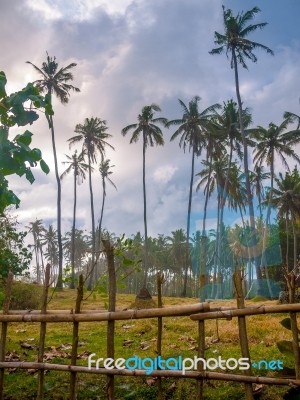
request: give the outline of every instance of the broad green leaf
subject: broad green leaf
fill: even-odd
[[[40,166],[43,172],[47,174],[51,171],[50,170],[48,166],[44,160],[42,159],[40,162]]]
[[[31,152],[31,156],[34,161],[40,161],[42,157],[42,153],[41,153],[40,149],[34,148]]]
[[[31,143],[32,139],[31,139],[33,135],[30,131],[26,130],[23,134],[19,135],[16,136],[15,140],[17,144],[23,143],[24,144],[28,146]]]
[[[14,112],[15,118],[15,120],[18,126],[24,126],[28,124],[31,124],[39,118],[38,114],[34,111],[24,111],[22,112]]]
[[[30,169],[28,169],[30,168],[26,169],[25,174],[27,180],[32,184],[35,180],[35,179]]]

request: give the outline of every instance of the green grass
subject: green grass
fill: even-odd
[[[285,315],[276,314],[247,316],[248,335],[251,357],[253,361],[279,359],[284,362],[284,366],[292,367],[291,362],[278,351],[276,341],[291,338],[291,333],[279,324]],[[157,319],[117,321],[115,331],[115,358],[127,358],[137,355],[142,358],[156,356]],[[198,354],[193,339],[197,339],[197,323],[188,317],[163,318],[163,357],[193,357]],[[217,330],[216,321],[210,320],[205,324],[207,350],[206,358],[222,356],[223,359],[241,357],[237,322],[237,318],[230,321],[220,320],[218,325],[219,341],[217,342]],[[21,349],[20,340],[38,346],[40,323],[13,323],[9,325],[6,351],[16,351],[22,361],[37,361],[37,349]],[[145,399],[149,400],[157,398],[157,388],[154,380],[150,376],[141,378],[115,377],[116,399]],[[37,388],[37,372],[29,373],[23,369],[11,373],[5,372],[5,399],[15,400],[20,399],[35,399]],[[85,351],[96,353],[95,358],[106,356],[106,322],[91,322],[89,323],[80,323],[80,341],[79,354]],[[48,323],[47,327],[46,348],[45,352],[49,354],[55,350],[59,352],[70,353],[70,349],[58,350],[58,346],[72,344],[72,323]],[[92,374],[78,374],[78,399],[106,399],[105,393],[106,377]],[[244,399],[244,385],[236,383],[215,381],[207,381],[204,385],[205,399]],[[161,379],[166,399],[182,400],[196,398],[196,383],[191,379]],[[69,373],[50,371],[45,375],[45,399],[68,399],[69,381]],[[71,310],[74,306],[76,290],[64,290],[54,294],[48,308]],[[263,400],[280,400],[289,387],[265,386],[259,398]],[[92,296],[83,302],[83,309],[103,309],[106,299],[98,295],[95,300]],[[118,310],[127,309],[134,300],[134,295],[118,295],[117,306]],[[197,299],[187,299],[165,298],[165,306],[182,304],[195,303]],[[55,358],[47,362],[69,364],[69,358],[64,358],[58,353]],[[274,372],[260,370],[253,373],[262,376],[279,376]],[[211,307],[234,305],[234,302],[223,301],[219,303],[210,303]],[[275,302],[267,301],[253,303],[249,301],[246,305],[275,304]],[[79,359],[78,365],[87,366],[87,359]],[[134,341],[129,347],[123,346],[124,340]],[[147,349],[143,350],[144,345]]]

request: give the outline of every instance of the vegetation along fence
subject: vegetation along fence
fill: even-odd
[[[162,324],[162,318],[178,316],[189,316],[198,323],[198,346],[197,356],[204,358],[205,342],[205,333],[204,326],[205,320],[223,318],[227,319],[238,318],[239,336],[242,356],[250,358],[246,327],[246,316],[260,314],[289,312],[291,317],[300,311],[300,304],[290,304],[269,306],[245,307],[242,289],[242,273],[238,270],[234,273],[233,280],[235,285],[237,302],[237,308],[219,307],[211,308],[209,303],[204,302],[190,305],[162,307],[160,289],[163,279],[162,274],[158,274],[158,308],[120,311],[115,311],[115,289],[114,275],[110,273],[110,294],[108,312],[103,311],[81,311],[81,305],[83,297],[83,279],[81,275],[77,291],[77,297],[74,310],[68,311],[47,311],[50,265],[46,269],[42,306],[41,310],[27,311],[17,311],[9,310],[9,305],[12,282],[13,278],[11,273],[7,281],[3,310],[0,316],[0,320],[2,324],[0,352],[0,399],[3,399],[4,377],[4,370],[9,368],[34,369],[38,371],[38,379],[37,398],[42,400],[45,376],[45,371],[64,371],[70,373],[69,396],[70,400],[76,398],[77,373],[96,374],[103,374],[107,376],[106,394],[107,399],[114,400],[114,376],[118,375],[134,377],[146,376],[146,370],[138,369],[118,369],[92,368],[76,365],[79,337],[78,332],[80,323],[94,321],[107,322],[107,357],[114,358],[114,322],[118,320],[126,320],[152,318],[157,318],[158,323],[157,354],[161,356]],[[299,359],[295,351],[295,365],[296,375],[295,379],[265,377],[252,375],[251,369],[243,371],[243,374],[213,372],[204,370],[203,363],[195,370],[186,371],[178,370],[154,370],[150,376],[157,377],[157,399],[163,399],[161,377],[171,377],[197,380],[197,399],[203,399],[203,384],[205,380],[214,380],[240,382],[245,385],[246,399],[253,399],[252,384],[281,385],[300,386],[299,367]],[[14,362],[5,360],[8,324],[14,322],[40,322],[40,332],[37,362]],[[47,323],[71,322],[73,326],[71,358],[70,365],[44,362],[45,343]],[[108,245],[106,250],[110,272],[113,271],[113,249]],[[296,352],[296,346],[299,355],[298,341],[294,347]],[[290,321],[297,321],[292,317]]]

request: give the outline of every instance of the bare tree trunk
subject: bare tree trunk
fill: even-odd
[[[240,342],[242,357],[248,359],[251,366],[248,339],[247,333],[246,320],[245,316],[239,316],[238,319],[239,334]],[[233,279],[236,293],[237,305],[238,308],[241,309],[245,308],[244,296],[242,284],[242,273],[240,269],[236,269],[233,275]],[[246,400],[254,400],[252,387],[252,383],[245,383]],[[245,370],[245,375],[251,376],[251,367],[249,370]]]
[[[232,49],[232,55],[233,59],[235,76],[236,92],[238,104],[239,119],[243,142],[244,156],[243,158],[244,162],[244,170],[246,181],[246,190],[250,221],[251,233],[254,234],[255,232],[255,222],[253,202],[249,176],[248,155],[248,149],[246,137],[243,120],[242,111],[242,104],[239,87],[239,81],[237,61],[235,51],[236,50]],[[256,269],[258,293],[260,296],[262,293],[262,276],[260,267],[257,265],[257,261],[254,259]],[[250,253],[252,257],[254,255],[250,246]]]
[[[76,216],[76,211],[77,195],[76,174],[74,171],[74,197],[73,216],[72,234],[71,245],[71,289],[75,289],[75,236]]]
[[[63,275],[63,251],[62,244],[61,221],[61,183],[58,171],[58,166],[56,149],[55,138],[53,119],[51,115],[49,117],[51,133],[53,152],[54,157],[55,173],[57,185],[57,228],[58,250],[58,274],[57,285],[56,283],[57,288],[62,289],[63,287],[62,279]]]
[[[47,310],[48,296],[49,285],[50,279],[50,271],[51,267],[50,264],[47,264],[45,274],[43,293],[42,300],[41,314],[46,314]],[[44,354],[45,346],[46,332],[47,322],[41,322],[40,333],[39,343],[38,356],[38,363],[43,363]],[[45,371],[42,369],[38,371],[38,389],[37,400],[43,400],[43,393],[44,377]]]
[[[164,274],[160,272],[157,275],[157,292],[158,304],[158,308],[162,308],[163,307],[162,298],[162,285],[165,281]],[[158,326],[157,347],[157,355],[161,357],[162,351],[162,329],[163,325],[162,321],[162,317],[158,317]],[[161,378],[159,377],[157,378],[158,394],[158,400],[163,400],[163,395]]]
[[[77,355],[78,350],[79,334],[78,336],[79,330],[79,322],[74,320],[73,325],[73,338],[72,342],[71,361],[71,366],[76,365]],[[81,310],[81,304],[83,297],[83,286],[84,284],[83,280],[83,276],[82,273],[79,277],[79,282],[77,290],[77,295],[75,309],[75,314],[79,314]],[[74,371],[71,372],[70,383],[70,400],[76,400],[77,397],[76,392],[76,381],[77,373]]]
[[[9,272],[6,284],[5,296],[3,306],[3,314],[7,314],[9,313],[9,309],[11,293],[13,278],[13,273]],[[1,327],[1,331],[0,352],[0,360],[1,362],[5,361],[5,348],[7,335],[7,331],[8,323],[6,322],[2,322]],[[2,400],[3,399],[4,377],[4,369],[0,369],[0,399]]]
[[[187,289],[187,279],[189,264],[190,255],[189,254],[189,246],[190,226],[191,207],[192,203],[192,193],[194,177],[194,169],[195,151],[193,146],[192,153],[192,160],[191,173],[190,184],[189,193],[188,208],[187,223],[187,227],[186,248],[186,258],[185,262],[184,279],[182,294],[183,297],[186,297]]]
[[[148,264],[148,240],[147,219],[147,211],[146,190],[146,186],[145,167],[146,145],[146,139],[145,135],[146,135],[145,131],[143,131],[143,203],[144,209],[143,213],[144,223],[144,228],[145,240],[144,247],[145,251],[144,258],[144,280],[143,285],[146,289],[147,286],[148,272],[149,265]]]
[[[116,277],[114,259],[114,249],[112,245],[109,240],[102,240],[107,259],[108,266],[109,282],[109,297],[108,312],[114,312],[116,307]],[[107,357],[114,359],[114,340],[115,320],[108,320],[107,339]],[[107,376],[107,400],[114,400],[114,376]]]
[[[91,213],[92,231],[92,252],[91,263],[90,272],[89,270],[90,276],[88,286],[88,290],[91,290],[93,286],[94,282],[95,270],[95,223],[94,212],[93,191],[92,186],[91,165],[91,157],[89,152],[88,154],[89,175],[89,180],[90,200]]]

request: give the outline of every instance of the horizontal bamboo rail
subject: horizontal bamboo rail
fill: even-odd
[[[292,379],[273,378],[256,376],[250,376],[235,374],[201,371],[185,371],[184,375],[181,370],[153,370],[151,377],[169,377],[189,379],[207,379],[225,381],[233,381],[241,383],[250,383],[274,385],[300,386],[300,380]],[[76,366],[60,364],[29,362],[0,362],[0,368],[18,368],[23,369],[50,370],[66,372],[88,373],[93,374],[112,375],[146,377],[150,376],[146,374],[147,370],[138,370],[120,369],[90,368],[82,366]]]
[[[94,322],[101,321],[122,320],[141,319],[159,317],[188,316],[196,312],[206,312],[210,311],[209,303],[197,303],[197,304],[178,306],[172,306],[164,308],[160,308],[136,310],[118,311],[114,312],[79,314],[52,314],[47,312],[47,314],[12,314],[5,314],[0,315],[0,322],[75,322]]]
[[[300,311],[300,303],[295,304],[289,304],[270,306],[266,306],[250,307],[242,309],[227,310],[208,312],[204,314],[193,314],[189,316],[193,320],[201,320],[214,319],[221,318],[229,320],[235,317],[263,314],[274,313],[296,312]]]
[[[41,310],[9,310],[9,315],[23,315],[42,314]],[[68,309],[70,310],[47,310],[47,314],[51,314],[49,315],[56,314],[72,314],[74,313],[73,309]],[[87,314],[104,313],[108,311],[104,310],[82,310],[84,311],[80,311],[80,313]],[[3,312],[1,309],[0,313],[0,317],[3,313]]]
[[[30,310],[9,310],[9,315],[29,315],[38,314],[38,315],[42,314],[40,310],[32,310],[28,309]],[[61,310],[47,310],[47,315],[50,314],[50,315],[57,314],[72,314],[74,313],[73,309],[69,309],[65,310],[59,309]],[[236,307],[209,307],[209,312],[222,311],[236,310]],[[99,309],[94,309],[92,310],[82,310],[81,309],[80,314],[88,314],[103,313],[107,313],[107,310]],[[124,310],[120,310],[117,312],[126,311],[133,311],[131,312],[135,311],[130,309],[126,309]],[[0,318],[3,313],[2,309],[1,311],[0,309]],[[195,304],[191,306],[198,306],[199,303]],[[174,306],[170,306],[166,308],[169,309],[173,307]],[[194,312],[198,310],[194,310],[193,312]],[[179,315],[182,316],[182,314]],[[208,303],[203,303],[206,304]],[[178,307],[180,306],[175,306]],[[180,308],[182,307],[181,305]]]

